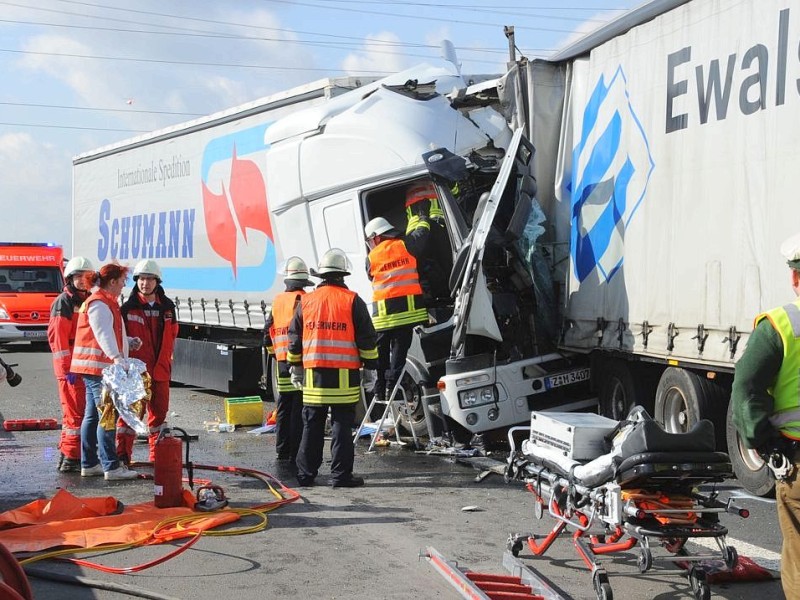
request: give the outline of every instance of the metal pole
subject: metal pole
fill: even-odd
[[[507,38],[508,42],[509,54],[509,61],[508,66],[509,68],[516,63],[515,45],[515,41],[514,26],[504,26],[504,33]]]

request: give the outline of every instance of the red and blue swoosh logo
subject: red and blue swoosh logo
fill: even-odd
[[[273,231],[268,209],[268,200],[264,175],[262,169],[265,164],[265,151],[264,134],[270,123],[262,125],[213,139],[205,146],[201,167],[201,189],[206,232],[211,251],[228,265],[193,268],[164,268],[164,279],[171,287],[179,289],[211,289],[223,291],[261,291],[270,288],[276,277],[277,262]],[[253,265],[252,252],[248,253],[248,265],[242,265],[240,250],[251,250],[264,246],[264,235],[266,239],[263,257],[259,264]],[[224,173],[230,164],[229,179],[217,177],[212,180],[212,168],[224,164]]]

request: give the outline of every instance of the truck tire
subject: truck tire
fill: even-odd
[[[646,366],[628,362],[621,359],[600,359],[595,368],[600,380],[599,395],[600,414],[607,417],[618,421],[626,419],[631,408],[636,405],[642,406],[652,414],[654,402],[655,383],[650,372]]]
[[[725,392],[723,387],[716,382],[702,378],[694,372],[682,368],[668,367],[662,374],[656,390],[654,412],[653,417],[670,433],[686,433],[701,419],[709,419],[714,425],[717,450],[725,450]]]
[[[412,431],[417,436],[427,436],[428,433],[422,403],[422,383],[425,378],[425,372],[417,363],[410,358],[407,358],[406,365],[406,370],[401,381],[401,385],[408,405],[409,412],[408,416],[404,415],[400,415],[399,424],[401,428],[410,434]],[[402,393],[398,390],[398,394]]]
[[[734,472],[740,485],[753,495],[763,497],[773,497],[775,490],[775,480],[771,472],[759,455],[753,450],[745,447],[733,423],[732,414],[732,405],[728,406],[726,424],[727,450]]]

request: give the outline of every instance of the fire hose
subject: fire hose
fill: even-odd
[[[261,504],[245,508],[228,508],[214,512],[219,515],[232,514],[239,517],[254,516],[259,520],[256,524],[223,531],[204,530],[193,525],[208,518],[208,512],[169,518],[162,521],[146,536],[136,541],[122,544],[112,544],[89,548],[71,548],[42,553],[19,561],[27,569],[28,565],[44,560],[53,559],[65,560],[74,564],[114,574],[130,574],[142,571],[162,563],[184,552],[197,542],[203,536],[231,536],[257,532],[266,528],[268,524],[267,513],[300,498],[300,494],[287,486],[271,475],[257,470],[231,466],[203,465],[193,464],[194,469],[214,471],[252,477],[262,481],[270,492],[277,499]],[[191,536],[183,544],[163,556],[143,564],[121,568],[108,566],[77,558],[67,558],[72,555],[100,552],[105,553],[124,550],[148,544],[167,542],[180,537],[185,537],[188,532]],[[151,462],[142,462],[134,466],[153,466]]]

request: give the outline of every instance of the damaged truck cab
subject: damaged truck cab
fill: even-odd
[[[279,241],[284,255],[318,256],[333,246],[345,251],[354,267],[347,284],[370,302],[371,286],[363,267],[368,252],[362,226],[377,215],[385,218],[398,230],[406,231],[405,191],[414,183],[433,182],[445,219],[434,225],[420,268],[430,322],[417,328],[402,384],[413,414],[406,425],[419,433],[432,428],[424,413],[445,416],[444,428],[476,434],[525,421],[533,408],[584,408],[597,403],[589,395],[589,369],[585,360],[569,358],[553,349],[557,318],[549,265],[537,241],[543,232],[543,214],[535,199],[536,189],[532,160],[536,151],[519,130],[513,132],[501,111],[498,91],[506,80],[485,81],[471,86],[445,68],[403,73],[356,90],[318,107],[295,113],[271,126],[266,133],[270,209],[278,232],[285,232]],[[565,400],[563,386],[581,387]]]

